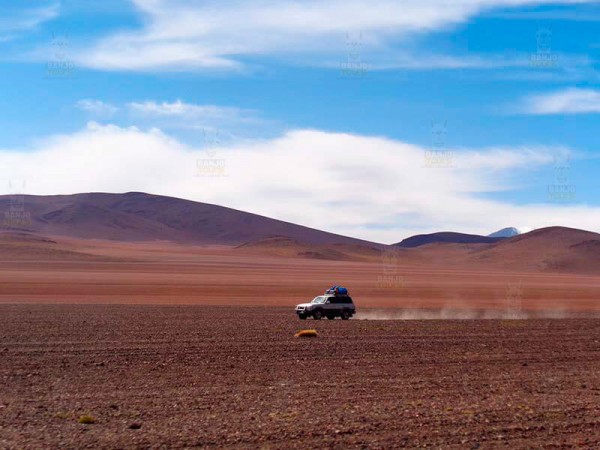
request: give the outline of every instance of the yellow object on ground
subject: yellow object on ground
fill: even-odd
[[[93,424],[96,422],[94,418],[92,416],[88,415],[82,415],[78,420],[79,423],[84,424]]]
[[[316,330],[302,330],[297,333],[294,336],[298,338],[299,337],[317,337],[318,335]]]

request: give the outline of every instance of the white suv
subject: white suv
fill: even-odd
[[[326,317],[331,320],[340,317],[344,320],[348,320],[356,313],[356,309],[350,296],[346,295],[340,295],[326,294],[314,298],[310,303],[305,303],[297,305],[295,311],[299,318],[303,320],[309,317],[313,317],[316,321]]]

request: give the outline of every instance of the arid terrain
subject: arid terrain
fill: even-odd
[[[63,195],[32,204],[26,229],[8,228],[0,234],[0,449],[68,448],[556,448],[600,448],[600,235],[556,226],[489,243],[431,242],[412,249],[366,242],[227,209],[139,194],[103,196],[91,206],[83,195],[72,204]],[[292,306],[311,299],[333,284],[347,285],[359,311],[351,321],[299,321]],[[296,339],[293,334],[304,328],[315,328],[320,335],[310,339]],[[262,228],[287,234],[266,235]]]
[[[137,243],[19,235],[0,238],[0,303],[123,304],[289,306],[309,300],[333,284],[347,285],[361,308],[422,309],[439,311],[442,318],[505,317],[505,312],[527,316],[536,312],[552,318],[567,317],[573,313],[600,312],[600,276],[593,273],[575,273],[541,270],[528,261],[525,266],[530,270],[514,270],[508,263],[479,261],[482,250],[471,252],[463,248],[427,246],[416,249],[395,249],[374,253],[351,246],[342,246],[346,256],[340,260],[298,256],[298,244],[279,247],[186,245],[163,242]],[[504,248],[499,246],[486,251],[501,252]],[[519,269],[526,259],[519,254],[521,265],[513,263]],[[318,251],[326,252],[322,245]]]
[[[122,305],[0,305],[0,448],[13,449],[61,448],[461,448],[598,448],[600,444],[600,320],[451,320],[407,321],[393,320],[309,321],[301,323],[286,309],[270,307],[158,306]],[[317,328],[318,338],[296,339],[292,335],[303,326]],[[93,424],[78,423],[83,415]]]

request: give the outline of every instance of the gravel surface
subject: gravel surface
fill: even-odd
[[[174,307],[107,305],[0,305],[0,449],[79,448],[255,448],[266,449],[289,448],[600,448],[600,319],[478,320],[401,320],[299,321],[289,309],[270,307]],[[318,330],[317,338],[293,338],[297,331],[310,328]]]

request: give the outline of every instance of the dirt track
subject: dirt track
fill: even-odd
[[[458,448],[600,448],[600,320],[454,321],[298,321],[289,310],[269,307],[247,308],[183,306],[179,307],[139,306],[0,305],[0,448],[325,448],[388,448],[399,447]],[[295,331],[313,326],[319,331],[318,339],[293,339]],[[83,414],[94,416],[96,423],[87,426],[76,421]]]

